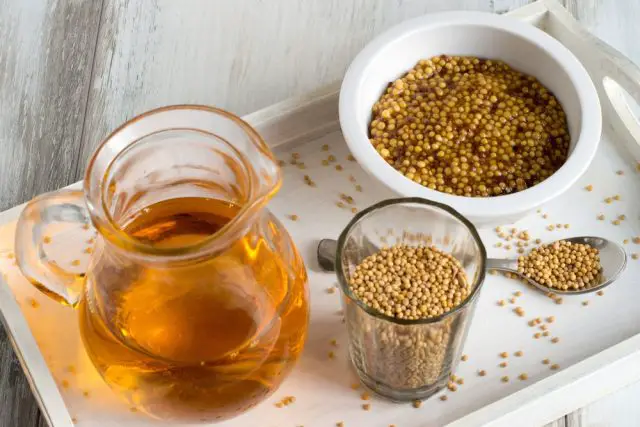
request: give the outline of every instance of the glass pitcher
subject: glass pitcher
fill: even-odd
[[[16,237],[16,257],[23,274],[38,288],[56,300],[77,309],[81,334],[87,354],[107,384],[140,410],[156,418],[186,422],[211,422],[233,417],[262,401],[278,387],[300,354],[304,344],[308,321],[307,275],[304,264],[286,230],[264,206],[281,186],[281,174],[271,152],[256,131],[240,118],[218,109],[199,106],[174,106],[154,110],[125,123],[102,143],[89,162],[82,191],[65,190],[40,196],[29,203],[19,219]],[[54,242],[60,242],[64,250],[51,251]],[[92,223],[97,237],[87,239]]]

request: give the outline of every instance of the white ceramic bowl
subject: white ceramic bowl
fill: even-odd
[[[485,226],[512,223],[530,213],[545,203],[559,196],[573,185],[586,170],[593,158],[601,136],[602,118],[597,92],[587,72],[574,55],[558,41],[536,27],[513,18],[480,12],[447,12],[422,16],[397,25],[377,37],[359,53],[348,69],[340,90],[339,114],[342,131],[351,151],[363,168],[397,194],[407,197],[421,197],[449,205],[468,218],[477,226]],[[496,197],[476,198],[451,195],[429,189],[408,179],[386,162],[369,142],[368,131],[372,106],[379,98],[389,83],[403,75],[421,59],[426,59],[440,54],[473,56],[500,60],[525,73],[534,76],[558,98],[566,114],[571,138],[569,158],[562,167],[542,183],[520,192]]]

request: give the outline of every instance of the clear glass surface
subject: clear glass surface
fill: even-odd
[[[418,198],[403,198],[383,201],[361,212],[348,225],[339,237],[336,261],[336,270],[342,293],[342,298],[349,338],[349,351],[351,360],[360,378],[366,386],[379,394],[394,400],[410,400],[427,398],[445,386],[459,359],[482,283],[485,276],[486,251],[473,225],[450,207]],[[456,308],[438,317],[416,320],[406,320],[393,318],[376,311],[355,298],[348,285],[349,277],[362,260],[383,248],[394,244],[417,245],[432,245],[443,251],[451,253],[463,266],[471,289],[468,297]]]

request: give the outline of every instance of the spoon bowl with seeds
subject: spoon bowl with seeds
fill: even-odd
[[[486,264],[487,270],[497,270],[514,274],[535,288],[546,293],[569,295],[590,293],[601,290],[615,281],[625,270],[627,263],[627,255],[623,248],[615,242],[601,237],[583,236],[569,238],[542,245],[515,259],[488,258]],[[332,239],[323,239],[318,243],[317,256],[320,267],[325,271],[335,271],[335,261],[337,242]],[[364,242],[365,245],[377,246],[370,242]]]

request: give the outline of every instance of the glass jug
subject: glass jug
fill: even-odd
[[[82,191],[65,190],[43,195],[30,202],[20,216],[16,237],[16,257],[23,274],[44,293],[77,309],[81,334],[87,354],[107,384],[140,410],[156,418],[185,422],[210,422],[230,418],[259,403],[279,386],[300,354],[304,344],[308,321],[307,274],[302,260],[282,224],[264,207],[281,185],[280,171],[273,156],[260,136],[242,119],[218,109],[199,106],[173,106],[150,111],[121,126],[100,145],[89,162]],[[53,241],[61,241],[65,250],[50,251]],[[92,223],[97,238],[86,239]]]

